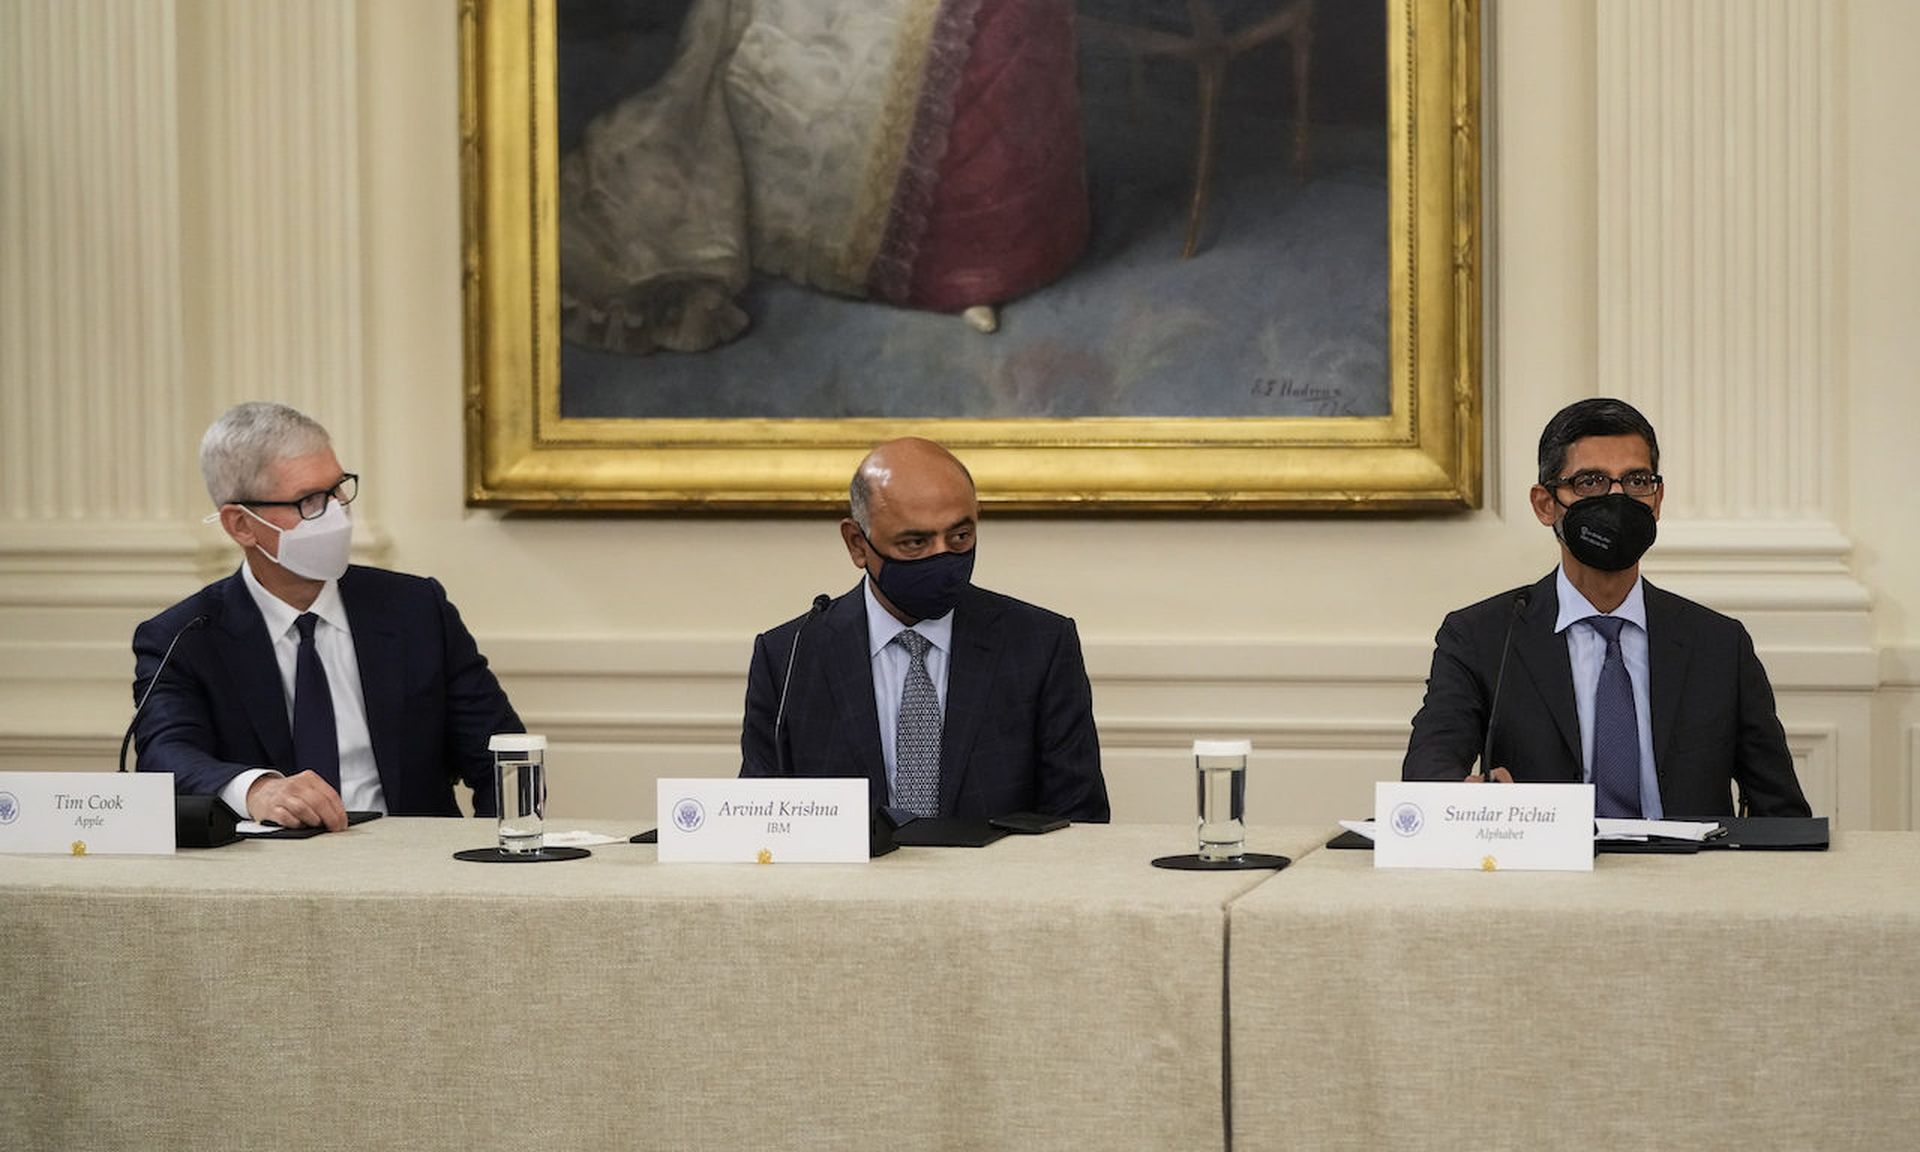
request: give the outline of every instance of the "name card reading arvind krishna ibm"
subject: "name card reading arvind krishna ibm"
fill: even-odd
[[[869,783],[864,777],[784,779],[754,778],[663,778],[657,781],[658,858],[662,862],[735,862],[758,863],[825,862],[866,862],[869,858]]]
[[[1583,784],[1510,784],[1435,782],[1381,782],[1376,785],[1374,863],[1377,868],[1434,868],[1483,870],[1549,870],[1592,871],[1594,788]]]

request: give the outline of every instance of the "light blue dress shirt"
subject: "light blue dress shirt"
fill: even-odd
[[[1583,622],[1587,616],[1603,615],[1575,588],[1562,568],[1556,572],[1559,612],[1554,631],[1565,633],[1570,658],[1581,743],[1584,781],[1592,782],[1594,711],[1598,680],[1605,659],[1606,641],[1592,625]],[[1637,579],[1626,598],[1610,615],[1627,620],[1630,626],[1620,629],[1620,641],[1623,658],[1632,683],[1640,750],[1642,815],[1649,819],[1662,819],[1663,811],[1652,749],[1649,648],[1644,599],[1644,580]]]
[[[892,640],[910,627],[931,643],[924,657],[943,715],[947,700],[948,672],[955,610],[931,620],[923,620],[909,626],[894,618],[876,599],[871,580],[862,580],[866,608],[876,708],[879,721],[881,747],[887,779],[889,803],[893,803],[896,769],[896,733],[900,701],[912,659],[907,651]]]

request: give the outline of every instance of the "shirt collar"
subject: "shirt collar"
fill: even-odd
[[[1643,633],[1647,631],[1644,597],[1644,579],[1638,576],[1622,603],[1612,613],[1601,613],[1572,584],[1563,566],[1556,570],[1556,585],[1558,597],[1558,614],[1554,631],[1559,634],[1571,625],[1594,615],[1609,615],[1627,620],[1637,626]]]
[[[951,653],[951,641],[955,609],[937,618],[919,621],[911,625],[903,624],[878,602],[871,579],[863,578],[862,582],[867,618],[871,658],[891,643],[897,635],[910,627],[943,652]]]
[[[294,632],[296,619],[303,614],[265,588],[253,573],[251,565],[243,562],[241,566],[242,577],[249,593],[262,615],[270,638],[277,640]],[[348,626],[343,601],[338,590],[337,581],[327,580],[309,610],[329,625],[346,630]]]

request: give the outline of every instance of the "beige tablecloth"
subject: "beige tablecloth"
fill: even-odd
[[[1370,852],[1316,851],[1230,908],[1230,992],[1233,1144],[1236,1152],[1289,1148],[1513,1148],[1888,1149],[1920,1146],[1920,834],[1848,833],[1826,853],[1711,852],[1693,856],[1600,856],[1593,874],[1373,871]]]
[[[1226,905],[1271,873],[1182,874],[1150,868],[1149,858],[1191,847],[1192,827],[1084,826],[978,849],[905,849],[865,865],[658,865],[652,846],[604,845],[585,862],[490,866],[452,861],[453,850],[491,843],[490,823],[388,819],[315,840],[248,843],[167,858],[0,857],[0,1145],[20,1149],[569,1148],[1221,1148],[1224,1144],[1222,1004]],[[1325,837],[1318,829],[1256,836],[1253,848],[1296,855]]]

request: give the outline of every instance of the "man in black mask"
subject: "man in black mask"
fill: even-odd
[[[742,776],[867,777],[872,804],[917,816],[990,818],[1017,812],[1038,812],[1085,822],[1110,819],[1088,681],[1073,620],[973,585],[978,503],[971,477],[959,460],[930,440],[907,438],[879,445],[862,462],[850,482],[850,512],[839,527],[850,560],[866,574],[854,590],[756,638],[749,676],[742,736]]]
[[[1705,818],[1733,815],[1735,784],[1751,816],[1807,816],[1810,809],[1797,782],[1770,684],[1745,628],[1737,621],[1647,583],[1639,573],[1639,560],[1654,541],[1664,489],[1655,430],[1639,411],[1617,399],[1597,398],[1571,404],[1549,420],[1538,445],[1539,477],[1530,494],[1532,511],[1560,542],[1561,566],[1539,581],[1450,614],[1439,629],[1425,701],[1416,716],[1402,771],[1404,780],[1478,779],[1489,764],[1493,780],[1592,782],[1598,817]]]

